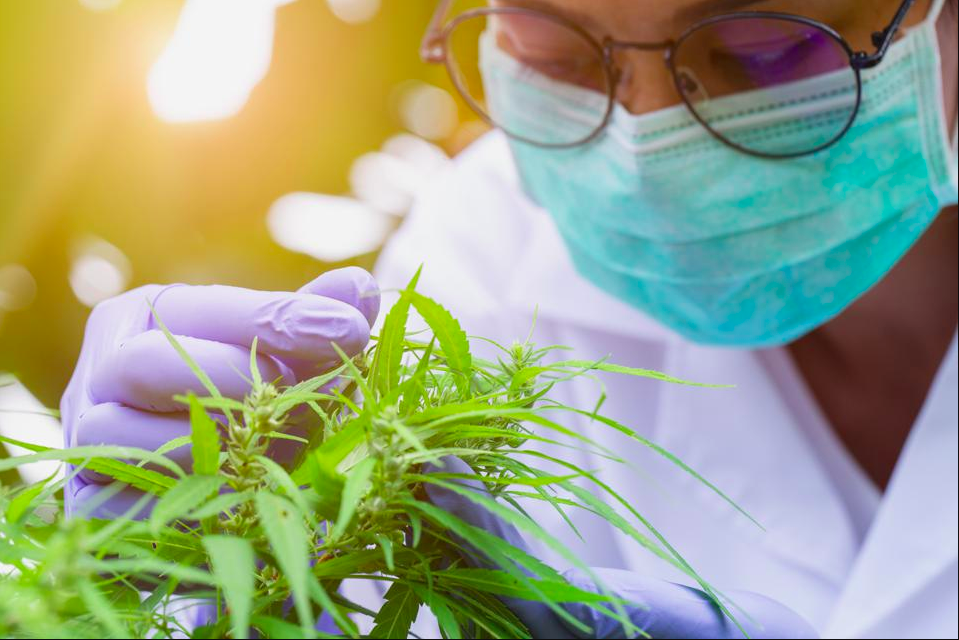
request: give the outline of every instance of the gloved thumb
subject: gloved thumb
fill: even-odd
[[[473,502],[459,493],[439,485],[425,482],[424,489],[431,503],[467,523],[499,537],[518,549],[528,552],[527,544],[519,531],[511,524],[505,521],[482,506]],[[442,466],[429,463],[423,465],[424,474],[439,473],[454,474],[462,476],[471,476],[476,473],[460,458],[453,456],[446,456],[441,459]],[[479,479],[449,478],[444,482],[455,483],[488,497],[490,493]]]
[[[364,316],[372,327],[378,315],[380,306],[380,293],[378,285],[372,275],[364,269],[357,267],[346,267],[324,273],[302,287],[296,292],[318,295],[334,299],[348,304],[359,310]]]

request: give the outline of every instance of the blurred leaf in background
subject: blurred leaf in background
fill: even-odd
[[[149,282],[223,283],[263,289],[293,289],[320,272],[347,261],[370,268],[380,245],[398,223],[419,184],[484,129],[454,95],[443,69],[419,62],[417,45],[435,3],[429,1],[333,0],[34,0],[0,3],[0,287],[0,371],[11,371],[43,404],[55,407],[76,361],[89,308],[99,300]]]

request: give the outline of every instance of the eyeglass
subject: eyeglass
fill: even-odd
[[[837,31],[817,20],[789,13],[758,11],[736,12],[707,18],[692,25],[675,38],[656,42],[624,41],[606,37],[596,39],[582,26],[561,15],[526,6],[514,5],[477,8],[459,14],[446,22],[453,0],[440,0],[422,41],[420,55],[428,63],[444,63],[456,89],[482,119],[514,138],[539,146],[561,148],[583,145],[597,137],[610,122],[623,69],[616,61],[618,51],[664,51],[664,61],[681,101],[699,124],[721,142],[742,152],[766,158],[789,158],[811,154],[835,144],[848,131],[860,109],[862,90],[861,70],[879,65],[915,0],[904,0],[885,29],[872,33],[873,52],[855,51]],[[584,89],[594,100],[594,110],[570,110],[568,118],[545,118],[539,126],[519,128],[498,113],[496,103],[507,99],[536,110],[535,91],[513,96],[496,95],[508,90],[485,80],[478,66],[484,38],[493,38],[495,46],[519,64],[530,84],[554,81]],[[810,82],[816,84],[817,95],[827,98],[813,114],[799,109],[790,117],[790,101],[800,101]],[[795,135],[763,135],[754,125],[778,106],[779,130],[802,132]],[[755,116],[752,120],[734,117],[745,112]]]

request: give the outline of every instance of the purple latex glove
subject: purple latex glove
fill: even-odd
[[[267,292],[227,286],[145,285],[98,304],[89,316],[78,364],[59,404],[66,446],[112,444],[154,450],[171,439],[189,434],[189,421],[183,406],[173,400],[173,395],[190,391],[205,395],[203,387],[154,322],[148,303],[152,303],[164,324],[205,371],[224,396],[240,399],[248,392],[250,345],[258,337],[258,366],[265,380],[280,378],[285,385],[314,376],[340,362],[332,343],[351,355],[364,349],[379,309],[379,290],[371,275],[361,268],[350,267],[325,273],[295,292]],[[109,518],[126,512],[141,496],[130,487],[104,501],[96,497],[109,479],[84,468],[65,488],[65,513]],[[186,469],[193,463],[189,447],[180,447],[167,455]]]
[[[634,607],[626,607],[626,612],[634,624],[654,638],[743,638],[742,632],[698,589],[647,577],[624,570],[593,568],[593,572],[614,596],[638,604]],[[588,637],[567,627],[560,617],[542,603],[511,598],[500,598],[526,624],[534,638],[624,638],[624,631],[621,624],[584,604],[567,602],[562,605],[567,612],[595,631]],[[737,612],[737,617],[751,638],[817,638],[815,630],[796,613],[776,601],[752,592],[730,591],[725,594],[752,620]],[[426,484],[425,489],[430,502],[468,523],[495,535],[528,553],[528,545],[515,527],[459,494],[436,485]],[[442,468],[426,464],[423,471],[473,475],[472,469],[458,457],[446,457]],[[583,590],[601,592],[593,580],[577,569],[564,572],[565,579]],[[478,492],[489,495],[482,483],[474,480],[451,480]],[[480,551],[466,559],[476,565],[489,564]]]

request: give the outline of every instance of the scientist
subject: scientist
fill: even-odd
[[[603,357],[700,381],[735,384],[735,389],[703,389],[608,379],[605,412],[664,446],[719,486],[767,528],[763,532],[708,491],[626,437],[589,432],[647,471],[652,481],[638,484],[626,469],[604,468],[607,483],[634,489],[628,497],[684,554],[698,571],[725,590],[763,594],[742,599],[759,635],[796,637],[816,632],[829,637],[957,637],[957,170],[957,1],[548,0],[497,3],[472,11],[440,1],[422,46],[425,60],[445,63],[464,99],[497,129],[471,146],[420,201],[380,258],[376,280],[356,268],[329,272],[291,294],[219,286],[149,285],[99,304],[90,317],[77,368],[61,402],[67,445],[111,442],[153,448],[189,430],[171,395],[199,385],[151,322],[146,297],[225,393],[242,397],[246,345],[259,336],[262,371],[292,381],[315,372],[314,362],[335,362],[331,341],[354,353],[365,345],[380,305],[376,290],[400,288],[422,262],[421,289],[455,310],[469,333],[508,340],[525,334],[537,314],[536,339],[571,346],[583,357]],[[655,636],[725,636],[737,633],[662,563],[599,519],[584,517],[564,541],[590,565],[603,567],[624,596],[653,605],[633,615]],[[516,532],[447,494],[432,500],[507,538]],[[95,498],[102,479],[85,471],[68,487],[68,509],[75,511]],[[511,603],[536,633],[562,635],[523,603]],[[568,401],[593,402],[597,390],[589,381],[572,383]],[[565,530],[554,513],[538,509],[535,517],[552,532]],[[579,452],[579,467],[602,469],[603,461]],[[598,621],[597,634],[616,633]]]

